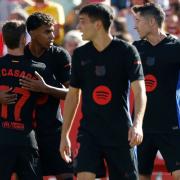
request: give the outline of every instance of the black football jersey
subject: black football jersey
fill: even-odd
[[[140,54],[142,61],[145,78],[146,85],[147,99],[147,104],[145,113],[144,117],[143,128],[145,132],[151,132],[155,133],[162,132],[167,132],[180,129],[180,40],[176,39],[170,35],[169,35],[155,46],[151,45],[148,41],[144,40],[139,41],[135,41],[134,44],[137,48]]]
[[[82,91],[82,106],[83,118],[81,122],[80,129],[85,130],[93,135],[98,138],[101,144],[108,145],[117,145],[124,144],[128,145],[128,140],[127,136],[128,129],[132,124],[129,109],[129,94],[130,82],[144,79],[143,74],[141,62],[140,58],[136,49],[131,45],[123,41],[117,39],[113,39],[111,43],[101,52],[97,51],[91,42],[75,50],[72,61],[72,72],[70,84],[73,87],[80,88]]]
[[[25,55],[29,58],[31,58],[37,61],[37,62],[41,62],[45,63],[47,67],[50,72],[50,74],[53,74],[54,80],[50,82],[50,86],[51,85],[58,87],[62,87],[62,83],[69,81],[70,71],[70,64],[71,58],[69,54],[63,48],[54,46],[51,47],[47,50],[41,56],[37,58],[38,57],[33,56],[29,49],[29,48],[28,44],[25,49]],[[49,134],[57,133],[59,130],[63,120],[62,119],[61,111],[60,106],[60,100],[52,96],[46,96],[46,99],[42,100],[39,105],[36,108],[37,129],[37,133],[44,136],[44,135]]]
[[[19,83],[19,79],[23,77],[28,77],[33,79],[37,79],[34,73],[36,71],[48,81],[52,81],[47,76],[46,67],[44,63],[35,62],[35,61],[28,59],[23,56],[13,56],[8,54],[5,56],[0,58],[0,90],[6,90],[12,88],[11,93],[17,94],[17,100],[15,104],[1,104],[0,107],[0,144],[11,144],[30,146],[37,148],[33,126],[33,111],[35,107],[36,101],[40,93],[31,92],[21,87]]]

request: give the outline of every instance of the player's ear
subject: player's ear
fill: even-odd
[[[102,28],[103,26],[102,21],[98,20],[97,19],[95,23],[96,27],[97,31],[98,30]]]
[[[149,19],[149,23],[152,27],[155,23],[156,25],[156,21],[154,17],[150,17]]]

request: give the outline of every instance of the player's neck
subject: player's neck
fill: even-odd
[[[32,42],[30,42],[29,45],[29,49],[33,56],[38,57],[40,57],[45,51],[45,49],[40,47],[40,46],[37,45]]]
[[[24,49],[21,48],[11,49],[8,48],[7,51],[8,54],[15,56],[20,56],[24,55]]]
[[[158,30],[160,31],[153,32],[147,36],[147,41],[154,46],[158,44],[166,37],[168,36],[164,33],[165,32]]]
[[[98,51],[100,52],[104,50],[111,42],[113,38],[111,34],[110,33],[106,34],[108,33],[104,34],[101,34],[98,36],[92,41],[94,46],[97,50]]]

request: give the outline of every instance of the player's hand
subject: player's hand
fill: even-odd
[[[71,156],[72,158],[71,153],[71,143],[69,137],[65,136],[67,137],[61,137],[60,149],[60,153],[63,159],[68,163],[72,162],[72,160]]]
[[[128,137],[129,144],[132,148],[133,147],[142,143],[143,137],[143,135],[142,126],[140,126],[136,125],[138,126],[133,126],[129,128]]]
[[[22,87],[23,88],[31,91],[38,92],[44,92],[46,87],[47,87],[47,85],[44,80],[42,76],[37,72],[35,72],[35,74],[37,78],[36,80],[26,77],[22,77],[19,81],[19,82]]]
[[[13,93],[12,92],[12,88],[10,88],[6,90],[1,90],[0,93],[0,103],[3,104],[12,104],[16,103],[17,99],[17,95]]]

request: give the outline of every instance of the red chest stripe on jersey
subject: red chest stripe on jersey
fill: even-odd
[[[2,68],[1,71],[1,76],[4,77],[8,76],[9,77],[16,77],[20,78],[23,77],[27,77],[33,79],[37,79],[34,75],[25,71],[21,71],[17,69],[10,69]]]

